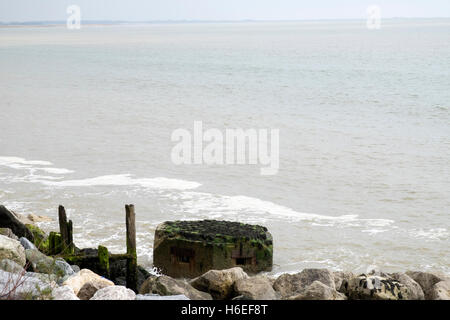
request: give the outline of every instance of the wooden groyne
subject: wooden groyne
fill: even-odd
[[[132,290],[137,291],[138,272],[136,246],[136,236],[135,215],[134,204],[125,205],[126,239],[126,245],[127,251],[123,254],[111,254],[105,246],[99,245],[97,249],[80,249],[76,247],[73,241],[73,225],[72,220],[67,221],[67,215],[64,207],[61,204],[58,209],[58,215],[60,232],[51,232],[49,236],[49,245],[48,250],[49,254],[62,257],[67,263],[78,265],[81,269],[86,268],[106,278],[110,278],[111,273],[110,266],[120,260],[126,260],[126,286]]]

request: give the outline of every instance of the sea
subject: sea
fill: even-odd
[[[47,215],[55,220],[38,224],[47,231],[58,230],[57,207],[63,204],[74,225],[74,243],[81,248],[106,246],[114,253],[125,252],[125,204],[135,204],[138,262],[151,271],[154,231],[158,224],[170,220],[220,219],[266,226],[274,238],[274,265],[271,275],[297,272],[305,268],[324,268],[356,272],[377,269],[388,272],[420,270],[450,273],[450,19],[384,19],[379,30],[368,29],[364,20],[313,21],[152,23],[100,25],[84,25],[78,30],[67,29],[65,25],[0,27],[0,204],[18,213]],[[192,131],[195,121],[201,121],[204,129],[279,129],[279,169],[276,175],[261,175],[259,164],[174,164],[170,156],[175,144],[171,137],[178,128]]]

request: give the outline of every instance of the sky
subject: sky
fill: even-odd
[[[81,16],[83,20],[153,21],[170,20],[298,20],[321,19],[367,19],[366,11],[369,6],[376,5],[380,7],[382,18],[403,17],[450,17],[450,0],[376,0],[372,1],[360,0],[0,0],[0,22],[54,21],[65,21],[68,16],[66,10],[69,5],[78,5],[81,10]]]

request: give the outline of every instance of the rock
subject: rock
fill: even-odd
[[[127,287],[121,286],[109,286],[98,290],[90,300],[135,300],[136,298],[136,294],[130,289],[125,288]]]
[[[334,280],[336,290],[339,291],[340,288],[343,281],[346,280],[348,280],[347,281],[355,276],[352,272],[334,271],[336,272],[332,272]]]
[[[27,249],[25,250],[26,256],[26,258],[31,264],[33,271],[41,273],[54,273],[55,263],[53,258],[49,257],[42,253],[38,250],[34,249]]]
[[[221,270],[211,270],[200,276],[192,280],[190,283],[193,287],[201,291],[210,293],[213,298],[217,300],[222,300],[230,298],[233,293],[233,286],[235,281],[241,279],[245,279],[249,276],[239,267],[229,269]]]
[[[64,286],[58,287],[52,290],[52,296],[53,300],[80,300],[75,294],[72,288],[66,285]]]
[[[3,235],[15,240],[19,240],[19,238],[14,234],[10,228],[0,228],[0,235]]]
[[[341,292],[345,293],[348,298],[354,300],[405,300],[409,299],[408,292],[406,286],[397,281],[392,278],[381,277],[379,276],[362,274],[358,276],[354,277],[347,281],[343,280],[340,290]]]
[[[79,272],[81,270],[79,266],[77,265],[71,265],[71,267],[74,272],[75,273]]]
[[[149,277],[142,285],[139,291],[140,294],[145,294],[150,293],[157,294],[162,296],[175,295],[184,295],[192,300],[211,300],[212,298],[209,293],[202,292],[196,289],[186,282],[182,280],[176,279],[166,276],[161,276],[159,277]]]
[[[21,266],[15,262],[9,259],[4,259],[0,261],[0,270],[1,270],[12,273],[24,273],[25,271],[25,269]]]
[[[50,284],[45,282],[41,281],[37,278],[26,276],[20,274],[5,272],[7,271],[0,270],[0,300],[3,299],[25,300],[26,299],[51,299],[51,294],[52,288]]]
[[[37,250],[36,246],[26,238],[25,237],[21,237],[20,240],[21,245],[25,248],[23,249],[32,249]]]
[[[10,238],[2,235],[0,235],[0,260],[5,259],[9,259],[13,261],[22,266],[25,266],[26,262],[25,250],[19,241]]]
[[[18,237],[26,237],[28,240],[33,241],[34,239],[32,234],[25,225],[17,218],[15,214],[14,214],[2,205],[0,205],[0,227],[3,228],[8,228]]]
[[[405,273],[420,285],[424,293],[426,301],[432,299],[433,293],[433,286],[439,282],[446,280],[446,277],[440,274],[436,273],[427,272],[413,271],[408,271]]]
[[[96,274],[88,269],[83,269],[77,273],[71,276],[63,282],[63,285],[67,285],[72,288],[75,294],[82,300],[88,300],[95,294],[97,290],[110,286],[114,286],[113,282]]]
[[[447,281],[441,281],[435,284],[432,288],[430,295],[430,299],[435,300],[450,300],[450,280],[445,280]]]
[[[63,277],[68,276],[75,274],[75,272],[72,268],[65,260],[61,258],[56,258],[54,264],[55,262],[55,267],[57,274]]]
[[[127,263],[126,259],[115,259],[110,261],[110,275],[109,279],[115,283],[115,285],[126,285],[126,273]],[[138,274],[137,275],[137,288],[141,288],[140,287],[149,276],[150,278],[150,273],[141,266],[139,264],[137,267]]]
[[[335,282],[333,274],[329,270],[325,269],[305,269],[299,273],[295,274],[284,274],[278,277],[276,281],[274,282],[273,287],[283,298],[286,298],[297,295],[301,293],[310,285],[315,281],[319,281],[330,288],[335,289]]]
[[[424,293],[420,285],[410,277],[407,275],[403,273],[394,273],[390,276],[405,286],[408,292],[408,299],[413,300],[424,300],[425,298]]]
[[[26,217],[29,221],[33,223],[42,222],[52,222],[53,220],[52,218],[45,216],[41,215],[37,215],[30,213],[32,214],[28,214]]]
[[[314,281],[311,285],[306,288],[301,294],[291,297],[287,300],[345,300],[348,298],[344,294],[340,293],[334,289],[325,285],[319,281]]]
[[[58,279],[56,275],[54,274],[50,274],[31,272],[27,272],[24,274],[28,277],[36,278],[43,282],[47,283],[53,286],[56,286],[57,279]]]
[[[270,281],[266,277],[260,276],[250,278],[238,279],[234,284],[234,290],[237,296],[241,295],[246,300],[276,300],[278,297],[272,286]]]
[[[143,294],[140,294],[136,295],[136,300],[191,300],[184,295],[180,295],[162,296],[153,294],[149,294],[141,295]]]

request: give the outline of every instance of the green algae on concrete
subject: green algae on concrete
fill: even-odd
[[[273,242],[272,237],[266,227],[235,222],[211,220],[204,220],[200,221],[169,221],[159,225],[156,230],[154,244],[154,266],[161,268],[163,273],[173,277],[186,277],[191,278],[202,274],[212,269],[224,269],[239,266],[249,273],[254,273],[271,270],[273,261]]]

